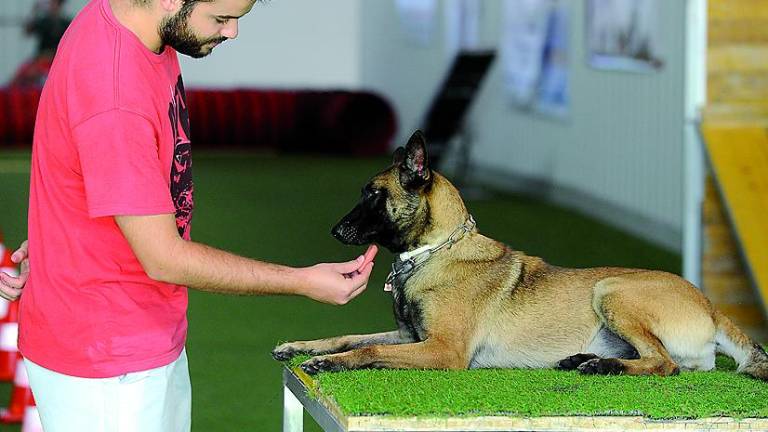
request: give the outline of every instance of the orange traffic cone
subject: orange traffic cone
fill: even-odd
[[[44,432],[39,414],[34,397],[30,397],[30,402],[27,406],[25,410],[24,417],[22,424],[21,432]]]
[[[0,410],[0,423],[21,423],[24,418],[26,409],[32,402],[33,398],[31,389],[29,385],[27,370],[19,353],[16,370],[10,402],[8,408]]]
[[[16,369],[18,353],[17,341],[18,337],[18,316],[19,302],[12,302],[9,306],[9,310],[5,322],[0,322],[0,381],[10,381],[14,379]]]

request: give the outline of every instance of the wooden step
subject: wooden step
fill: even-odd
[[[735,103],[712,103],[707,105],[702,111],[701,116],[704,123],[713,124],[739,126],[737,125],[746,126],[750,125],[764,127],[768,126],[768,100],[764,101],[758,101]]]
[[[711,20],[730,20],[747,19],[764,18],[768,19],[768,3],[764,0],[710,0],[708,3],[708,18]]]
[[[709,160],[711,164],[726,213],[735,233],[741,255],[745,258],[745,267],[755,285],[764,306],[768,300],[768,233],[768,156],[768,131],[761,127],[731,127],[706,123],[701,126]]]
[[[768,72],[768,44],[764,45],[758,44],[732,44],[734,45],[714,46],[710,46],[708,50],[707,59],[708,74],[713,74],[743,72],[746,73],[764,73]]]
[[[709,47],[714,47],[722,45],[745,44],[761,44],[768,45],[768,19],[751,18],[724,20],[709,20],[707,32]]]
[[[731,72],[709,73],[707,81],[707,94],[708,102],[714,104],[730,103],[735,104],[740,104],[744,103],[753,104],[768,100],[768,71],[760,71],[747,73],[743,72]]]

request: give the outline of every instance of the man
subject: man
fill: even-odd
[[[59,41],[71,21],[63,11],[65,0],[37,0],[32,9],[33,16],[26,23],[24,29],[27,35],[34,36],[37,40],[37,48],[32,58],[28,61],[22,64],[8,85],[10,87],[42,87],[49,71]]]
[[[14,279],[2,274],[0,292],[10,299],[20,295],[22,287],[19,347],[27,362],[31,387],[46,431],[185,431],[190,429],[190,386],[185,352],[187,287],[229,294],[295,294],[334,304],[345,304],[364,290],[373,266],[374,248],[354,261],[293,268],[246,259],[189,240],[193,205],[189,129],[185,97],[176,51],[194,57],[206,56],[219,44],[238,35],[238,19],[250,11],[256,0],[93,0],[78,15],[62,39],[40,102],[33,146],[30,194],[28,255],[32,270]],[[27,255],[24,246],[13,257],[18,263]]]
[[[71,22],[70,18],[66,16],[63,10],[64,6],[66,0],[51,0],[43,1],[39,0],[34,4],[33,15],[27,22],[25,26],[25,34],[36,37],[37,41],[37,47],[35,55],[39,57],[43,56],[52,58],[55,54],[58,43]]]

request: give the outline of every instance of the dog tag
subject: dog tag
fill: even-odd
[[[393,287],[391,283],[385,283],[384,286],[384,291],[387,292],[391,292],[393,291]]]

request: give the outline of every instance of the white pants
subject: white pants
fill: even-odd
[[[191,389],[186,352],[184,350],[177,360],[166,366],[110,378],[96,379],[75,377],[48,370],[25,359],[31,388],[33,392],[45,432],[189,432],[191,428]]]

